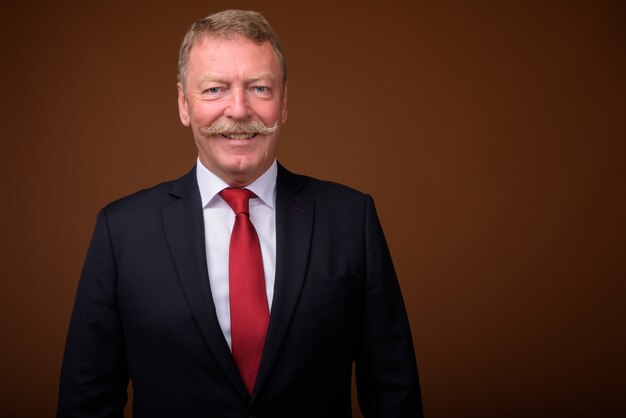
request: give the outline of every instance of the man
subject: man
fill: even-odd
[[[182,43],[179,60],[178,105],[182,123],[191,128],[198,150],[198,163],[186,176],[113,202],[100,212],[79,285],[69,331],[61,378],[58,417],[122,417],[129,378],[133,387],[133,413],[135,417],[351,417],[351,372],[354,362],[360,407],[366,417],[421,417],[421,400],[409,324],[387,246],[371,198],[349,188],[290,173],[275,161],[279,130],[287,118],[286,63],[278,41],[265,19],[256,12],[223,11],[194,23]]]

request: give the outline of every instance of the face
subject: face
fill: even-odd
[[[185,86],[178,84],[178,101],[180,118],[183,125],[191,127],[202,164],[233,187],[242,187],[251,183],[269,168],[276,156],[279,131],[265,128],[283,124],[287,120],[286,88],[283,84],[279,60],[269,41],[259,44],[241,36],[230,39],[223,39],[204,36],[192,47],[186,69],[187,73]],[[257,122],[256,127],[244,127],[248,122]]]

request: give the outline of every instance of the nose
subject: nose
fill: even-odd
[[[230,95],[230,100],[226,109],[225,110],[224,115],[229,118],[236,119],[244,119],[249,117],[249,113],[248,100],[245,93],[244,89],[240,88],[232,88]]]

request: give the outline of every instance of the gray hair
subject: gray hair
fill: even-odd
[[[259,13],[254,11],[232,10],[226,10],[208,16],[193,23],[187,32],[181,45],[179,53],[177,79],[184,87],[186,79],[186,68],[192,47],[201,36],[208,36],[226,38],[241,35],[259,44],[267,41],[271,43],[278,57],[281,67],[283,84],[287,79],[287,71],[285,58],[277,37],[266,19]]]

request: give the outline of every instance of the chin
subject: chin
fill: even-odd
[[[260,166],[253,164],[231,163],[233,164],[227,164],[222,166],[225,172],[232,176],[248,176],[253,175],[260,170]]]

